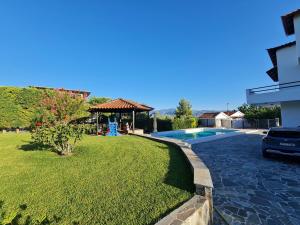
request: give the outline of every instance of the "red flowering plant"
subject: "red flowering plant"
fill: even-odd
[[[53,91],[46,92],[45,97],[41,101],[39,106],[37,110],[35,121],[36,121],[35,125],[39,124],[33,129],[32,136],[34,143],[49,146],[53,148],[53,150],[60,154],[65,155],[69,155],[72,151],[74,147],[78,140],[81,140],[84,132],[84,126],[73,122],[80,118],[88,116],[88,106],[82,98],[74,96],[69,93],[64,91],[57,90]]]

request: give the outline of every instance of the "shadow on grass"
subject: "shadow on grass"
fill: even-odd
[[[168,171],[165,177],[164,182],[167,184],[188,192],[193,193],[194,193],[195,189],[193,181],[193,174],[189,163],[186,157],[179,147],[169,144],[167,144],[167,149],[170,157],[170,161],[168,167]]]
[[[193,174],[189,163],[186,157],[179,147],[171,144],[169,144],[163,143],[167,146],[163,147],[161,146],[157,146],[157,147],[168,151],[170,159],[168,167],[168,171],[166,175],[165,174],[164,183],[166,184],[188,192],[192,194],[195,192],[195,187],[193,181]],[[185,200],[184,202],[180,202],[174,206],[175,207],[170,208],[159,216],[151,221],[149,225],[153,225],[173,211],[185,203]]]
[[[24,142],[27,143],[19,146],[18,147],[19,150],[28,151],[50,151],[52,150],[50,146],[40,144],[32,142]]]
[[[56,215],[50,216],[45,215],[38,217],[33,216],[29,215],[24,216],[25,212],[28,207],[27,204],[23,204],[19,205],[18,209],[14,211],[7,212],[4,208],[4,201],[0,200],[0,224],[7,225],[49,225],[60,224],[62,218]],[[77,225],[80,223],[79,222],[75,220],[70,224],[73,225]]]

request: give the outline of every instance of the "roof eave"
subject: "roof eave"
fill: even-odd
[[[294,11],[287,14],[283,16],[281,16],[282,23],[284,28],[284,30],[286,34],[287,35],[291,35],[295,33],[294,24],[294,17],[298,15],[300,15],[300,9],[298,9]]]
[[[292,41],[292,42],[287,43],[279,46],[267,49],[268,53],[273,65],[275,66],[273,67],[277,66],[277,57],[276,52],[281,49],[293,46],[296,44],[296,41]]]
[[[274,67],[269,70],[267,71],[266,72],[274,82],[278,82],[278,71],[277,67]]]

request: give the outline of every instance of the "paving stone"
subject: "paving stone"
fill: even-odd
[[[238,213],[239,209],[235,207],[229,206],[225,206],[224,209],[226,209],[232,213],[234,214]]]
[[[261,222],[259,218],[256,214],[251,214],[246,220],[246,224],[250,225],[254,225],[261,224]]]
[[[223,139],[217,140],[213,142],[202,143],[192,145],[192,149],[204,162],[210,170],[214,184],[214,189],[213,193],[214,201],[214,205],[223,213],[227,220],[231,225],[236,224],[256,225],[263,224],[275,224],[300,225],[300,166],[299,159],[294,159],[278,156],[267,159],[263,158],[261,152],[261,141],[262,135],[258,134],[249,134]]]

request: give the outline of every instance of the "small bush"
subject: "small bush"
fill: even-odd
[[[81,139],[85,129],[84,125],[78,124],[72,124],[71,122],[83,117],[86,117],[88,114],[86,110],[87,108],[83,99],[75,97],[68,93],[57,91],[56,92],[50,93],[47,97],[43,98],[38,109],[38,112],[35,119],[36,128],[33,130],[32,135],[33,142],[40,145],[44,145],[53,147],[56,152],[60,154],[69,154],[73,149],[77,141]]]
[[[181,116],[183,117],[175,118],[172,125],[173,130],[184,129],[190,128],[194,128],[197,127],[197,119],[193,117],[189,117]]]
[[[85,135],[86,134],[95,134],[97,133],[97,129],[96,124],[82,124],[81,126],[83,127]]]
[[[66,155],[71,153],[76,142],[82,138],[82,134],[84,133],[84,126],[82,125],[81,125],[58,124],[51,127],[42,126],[37,128],[32,134],[32,138],[34,142],[40,145],[49,146],[53,147],[57,153]]]

